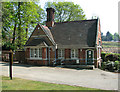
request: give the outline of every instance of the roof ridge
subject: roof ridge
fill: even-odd
[[[93,21],[98,19],[89,19],[87,20],[81,20],[69,21],[59,22],[55,22],[55,24],[68,23],[78,22],[87,21]]]

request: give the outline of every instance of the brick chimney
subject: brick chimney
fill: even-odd
[[[51,27],[53,27],[54,23],[54,14],[55,10],[52,8],[48,8],[46,9],[47,13],[47,17],[46,26],[50,28]]]

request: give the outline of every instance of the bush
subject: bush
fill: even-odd
[[[105,55],[105,60],[108,61],[109,60],[110,61],[114,61],[118,60],[118,56],[113,54],[109,54]]]
[[[108,61],[105,66],[107,66],[104,68],[110,71],[113,71],[114,69],[114,62],[112,61]]]
[[[115,61],[115,70],[119,70],[120,63],[118,62],[120,61]]]
[[[101,64],[101,69],[105,70],[106,69],[110,71],[114,71],[115,70],[119,71],[120,69],[119,70],[120,66],[120,54],[116,53],[103,53],[102,51],[101,56],[101,57],[103,61]]]
[[[101,69],[104,70],[105,70],[105,68],[106,62],[102,62],[101,65]]]
[[[114,61],[120,61],[120,54],[116,53],[106,53],[102,52],[101,55],[102,60],[105,61],[109,61],[107,60]]]
[[[119,70],[120,62],[118,61],[113,62],[115,61],[108,61],[106,62],[102,62],[101,64],[101,68],[102,70],[106,70],[106,69],[110,71],[118,70],[117,71]]]
[[[102,52],[101,55],[102,60],[105,61],[105,57],[106,53]]]

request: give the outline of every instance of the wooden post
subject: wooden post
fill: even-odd
[[[13,53],[12,50],[9,54],[9,61],[10,59],[9,64],[9,74],[11,81],[12,79],[12,70],[13,58]]]

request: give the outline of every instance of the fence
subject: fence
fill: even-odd
[[[19,50],[18,50],[14,53],[13,54],[13,60],[14,62],[17,61],[20,63],[23,63],[25,60],[25,51]],[[9,55],[10,51],[2,51],[2,61],[6,61],[9,62]]]
[[[24,63],[25,61],[25,51],[19,50],[15,52],[15,55],[16,59],[20,62],[18,63]]]
[[[2,61],[9,61],[9,55],[10,51],[2,51]]]

